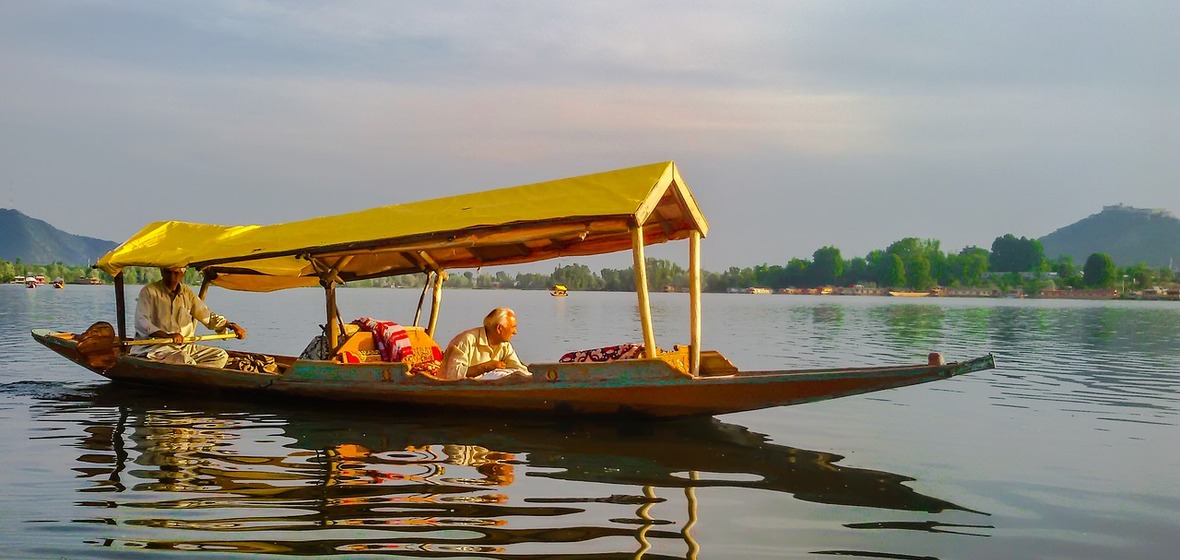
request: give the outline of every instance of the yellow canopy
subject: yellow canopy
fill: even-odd
[[[272,225],[223,226],[172,221],[152,223],[100,259],[96,266],[114,276],[126,266],[192,266],[212,277],[212,284],[235,290],[262,291],[317,285],[321,278],[344,281],[456,268],[467,268],[533,262],[563,256],[592,255],[632,249],[631,227],[643,224],[645,245],[686,238],[692,230],[707,235],[707,223],[672,161],[564,179]]]

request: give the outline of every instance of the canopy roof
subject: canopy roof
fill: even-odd
[[[272,225],[226,226],[173,221],[151,223],[100,259],[96,266],[114,276],[127,266],[161,267],[191,266],[206,273],[215,285],[237,290],[262,291],[316,285],[326,276],[342,281],[416,273],[425,271],[534,262],[558,257],[600,254],[632,249],[631,227],[643,224],[645,245],[687,238],[692,230],[707,235],[707,223],[672,161],[588,175]]]

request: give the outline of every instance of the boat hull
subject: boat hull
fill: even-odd
[[[280,366],[279,373],[251,372],[156,362],[129,355],[120,355],[112,367],[103,369],[87,366],[71,337],[37,329],[32,334],[37,341],[78,364],[112,380],[205,390],[212,389],[353,402],[377,402],[409,407],[583,415],[612,415],[665,418],[713,415],[812,402],[929,382],[995,367],[992,355],[960,362],[885,367],[741,372],[724,375],[693,377],[675,359],[661,358],[579,363],[535,363],[530,366],[531,376],[513,376],[491,381],[445,381],[408,372],[405,364],[384,362],[354,364],[275,357]]]

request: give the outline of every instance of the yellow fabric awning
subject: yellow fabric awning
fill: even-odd
[[[332,270],[341,281],[413,273],[435,269],[467,268],[532,262],[559,257],[608,253],[631,249],[631,227],[643,224],[645,245],[686,238],[692,230],[707,234],[707,223],[672,161],[588,175],[272,225],[224,226],[171,221],[152,223],[98,260],[97,266],[113,276],[127,266],[192,266],[214,276],[213,284],[235,290],[266,291],[317,284],[321,276]]]

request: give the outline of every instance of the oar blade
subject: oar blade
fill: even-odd
[[[105,322],[97,322],[89,327],[78,339],[76,350],[88,366],[99,369],[109,369],[115,365],[118,354],[117,336],[112,325]]]

